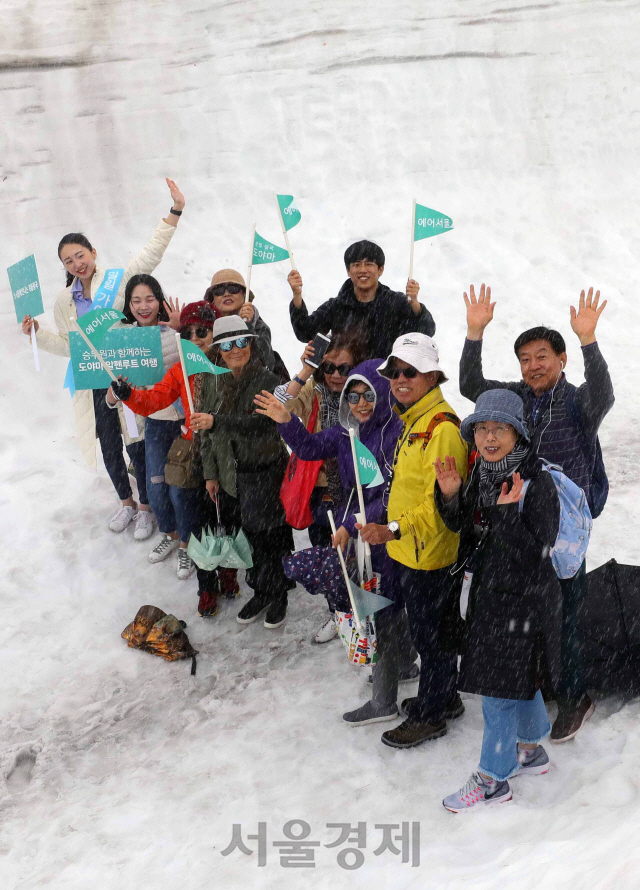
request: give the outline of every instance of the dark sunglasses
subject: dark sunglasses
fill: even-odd
[[[403,369],[399,369],[394,367],[394,368],[389,369],[385,372],[385,376],[389,379],[396,380],[402,375],[407,379],[412,379],[416,377],[419,372],[416,368],[410,367]]]
[[[332,362],[324,362],[318,367],[320,371],[327,375],[331,375],[337,371],[340,376],[345,377],[353,370],[353,366],[346,364],[337,365]]]
[[[194,334],[197,338],[201,339],[205,339],[211,330],[211,328],[197,326],[191,329],[189,327],[181,329],[180,334],[182,339],[190,340]]]
[[[249,342],[249,337],[239,337],[238,339],[225,341],[219,344],[221,351],[225,352],[229,352],[235,346],[240,349],[246,348]]]
[[[226,293],[233,295],[235,295],[246,292],[246,288],[238,284],[221,284],[209,288],[209,293],[213,298],[222,296]]]
[[[353,405],[358,404],[361,398],[364,398],[366,402],[370,403],[374,402],[376,397],[374,392],[371,390],[367,390],[363,393],[353,392],[348,393],[346,397],[348,402]]]

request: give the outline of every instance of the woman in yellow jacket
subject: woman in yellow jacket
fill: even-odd
[[[447,733],[446,720],[461,716],[465,708],[456,691],[456,656],[444,651],[441,644],[441,625],[444,614],[451,601],[453,580],[450,571],[456,560],[459,536],[446,528],[435,506],[434,489],[436,476],[433,462],[448,454],[454,456],[460,477],[466,479],[468,450],[459,433],[459,420],[442,395],[440,384],[447,379],[440,368],[437,346],[431,338],[421,333],[409,333],[397,339],[387,360],[377,371],[389,379],[396,410],[403,422],[390,473],[386,525],[369,523],[361,529],[362,539],[372,544],[386,543],[397,573],[395,589],[402,592],[407,611],[412,639],[422,661],[418,697],[402,701],[402,709],[407,718],[401,725],[382,734],[382,743],[399,748],[412,747]]]

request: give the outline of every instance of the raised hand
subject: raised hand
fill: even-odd
[[[170,297],[166,299],[165,308],[169,317],[169,322],[159,322],[160,325],[166,325],[177,331],[180,331],[180,320],[181,308],[178,299],[172,300],[174,299]]]
[[[257,406],[256,413],[266,416],[278,423],[288,423],[291,419],[291,414],[279,400],[269,391],[263,390],[261,394],[257,394],[254,398],[254,402]]]
[[[22,328],[22,332],[29,337],[33,326],[34,331],[37,332],[39,328],[39,324],[37,320],[33,318],[29,315],[25,315],[25,316],[21,324]]]
[[[592,286],[585,297],[585,290],[581,291],[579,302],[578,313],[573,305],[570,307],[571,327],[578,337],[582,346],[587,345],[596,341],[595,331],[599,318],[607,303],[606,299],[599,307],[598,305],[601,291],[597,290],[594,297]]]
[[[239,316],[247,322],[251,322],[253,320],[255,313],[255,307],[252,303],[246,302],[241,306],[239,312]]]
[[[436,480],[445,501],[451,500],[458,492],[462,484],[462,479],[457,469],[454,456],[445,456],[444,463],[438,457],[434,463],[436,475]]]
[[[302,290],[303,284],[301,276],[298,270],[292,270],[289,274],[287,279],[292,291],[294,304],[298,308],[302,303]]]
[[[177,185],[173,180],[166,178],[166,183],[169,188],[173,202],[173,209],[181,211],[184,209],[186,203],[184,196],[179,189]]]
[[[514,472],[512,477],[513,483],[511,491],[508,491],[508,485],[506,481],[502,485],[501,492],[497,501],[497,505],[505,505],[517,503],[521,500],[524,495],[524,490],[523,481],[519,473]]]
[[[406,295],[409,303],[413,311],[416,315],[420,314],[422,308],[418,300],[418,295],[420,288],[419,283],[413,279],[409,279],[406,288]]]
[[[483,335],[484,330],[493,318],[494,308],[497,303],[491,303],[491,288],[483,283],[481,286],[479,296],[476,298],[474,286],[470,286],[469,296],[465,291],[463,296],[467,310],[467,339],[474,340],[481,340]]]

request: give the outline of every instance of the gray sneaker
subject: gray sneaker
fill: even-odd
[[[383,706],[375,704],[371,699],[362,706],[354,710],[343,715],[343,721],[352,726],[359,726],[397,719],[398,713],[397,705]]]
[[[508,781],[499,781],[486,779],[477,772],[472,775],[464,786],[458,791],[450,795],[443,800],[443,806],[451,812],[456,813],[464,812],[474,807],[506,802],[512,799],[512,793]]]
[[[519,772],[514,775],[530,775],[535,776],[547,773],[551,767],[547,753],[543,746],[539,745],[534,750],[520,750],[518,754],[518,760],[520,764]]]

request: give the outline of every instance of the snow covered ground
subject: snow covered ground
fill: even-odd
[[[597,334],[612,371],[617,401],[601,432],[612,488],[607,511],[596,525],[589,561],[592,568],[610,558],[637,563],[638,364],[637,257],[640,247],[637,159],[640,148],[639,4],[633,0],[561,0],[539,3],[493,0],[364,0],[161,2],[156,0],[5,0],[0,11],[0,192],[4,267],[35,251],[48,310],[64,281],[55,246],[65,231],[84,230],[107,266],[123,265],[170,207],[163,176],[175,177],[186,195],[188,208],[158,274],[170,295],[199,300],[215,268],[245,265],[251,228],[281,244],[272,191],[294,193],[303,216],[290,238],[311,306],[335,294],[344,277],[341,252],[355,238],[373,237],[388,253],[385,282],[400,289],[407,278],[411,198],[451,215],[455,231],[415,246],[415,274],[438,325],[436,338],[451,379],[445,391],[460,413],[470,407],[457,393],[457,365],[465,330],[461,292],[472,282],[490,281],[498,304],[484,352],[493,377],[517,374],[511,343],[518,332],[539,321],[558,327],[568,339],[570,380],[583,379],[578,344],[569,327],[568,304],[592,283],[610,300]],[[324,614],[322,605],[302,591],[292,595],[288,622],[275,632],[235,624],[233,602],[211,623],[196,618],[196,581],[176,582],[173,564],[148,565],[146,546],[106,529],[116,502],[106,473],[85,470],[75,439],[62,359],[41,353],[42,374],[34,372],[28,343],[18,332],[5,279],[0,322],[3,433],[0,439],[3,552],[0,729],[0,873],[7,888],[298,887],[303,879],[318,887],[633,889],[640,883],[639,704],[607,699],[575,742],[551,750],[555,770],[542,778],[515,780],[513,804],[458,818],[441,808],[442,796],[460,786],[477,762],[482,731],[479,699],[466,697],[467,712],[441,741],[402,753],[378,742],[383,726],[349,729],[340,714],[366,699],[365,671],[350,668],[338,643],[319,648],[310,641]],[[153,603],[184,618],[199,656],[198,673],[128,649],[119,634],[143,603]],[[310,839],[330,844],[338,832],[326,823],[368,822],[364,865],[350,873],[337,864],[337,848],[316,847],[316,867],[308,872],[282,867],[276,846],[288,819],[309,822]],[[292,372],[302,349],[289,331],[287,264],[253,269],[258,304]],[[420,867],[379,848],[382,823],[421,823]],[[237,822],[250,849],[258,822],[267,822],[267,865],[237,851],[221,857]]]

